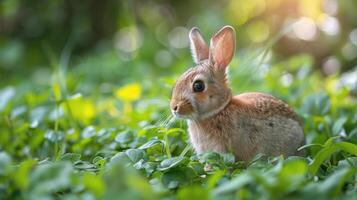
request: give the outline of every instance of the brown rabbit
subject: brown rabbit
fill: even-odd
[[[284,102],[270,95],[255,92],[241,94],[237,96],[233,96],[227,82],[226,70],[235,53],[235,31],[233,27],[229,26],[225,26],[212,37],[210,43],[210,47],[207,46],[198,29],[193,27],[189,34],[190,45],[195,66],[184,73],[177,81],[173,89],[172,97],[170,105],[172,112],[175,116],[187,119],[190,138],[192,144],[197,153],[210,151],[221,152],[233,152],[238,160],[249,160],[259,153],[273,156],[282,155],[286,157],[293,155],[304,155],[304,152],[298,152],[297,149],[304,144],[304,136],[303,129],[295,112]]]

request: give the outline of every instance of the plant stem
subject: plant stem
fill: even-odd
[[[169,158],[173,157],[171,155],[169,144],[167,133],[167,131],[164,132],[165,147],[166,154],[168,158]]]

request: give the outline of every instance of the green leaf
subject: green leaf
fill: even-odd
[[[329,157],[334,153],[340,150],[339,149],[336,145],[333,145],[325,147],[318,152],[315,157],[312,161],[309,166],[309,172],[313,175],[315,175],[317,172],[322,163]]]
[[[159,144],[163,144],[163,141],[157,139],[154,139],[150,140],[144,144],[139,147],[138,149],[142,149],[144,150],[150,148]]]
[[[303,103],[302,110],[304,113],[308,113],[312,115],[323,115],[330,111],[331,105],[330,99],[329,98],[325,93],[321,92],[319,93],[312,94],[305,98],[305,99]]]
[[[226,154],[222,154],[223,159],[224,163],[229,164],[233,164],[235,161],[235,156],[231,153],[224,153]]]
[[[96,130],[94,126],[89,126],[87,127],[82,131],[81,136],[84,138],[90,138],[96,135]]]
[[[192,185],[194,186],[185,187],[179,190],[177,194],[177,199],[180,200],[196,199],[203,200],[208,200],[209,198],[209,192],[201,186],[197,185]]]
[[[186,131],[180,128],[173,128],[169,129],[166,133],[168,135],[170,135],[174,133],[181,133],[185,134],[186,132]]]
[[[61,160],[66,161],[70,161],[74,163],[75,162],[79,160],[80,160],[81,156],[80,154],[74,153],[65,153],[67,154],[64,154],[61,156]]]
[[[346,159],[342,160],[339,161],[337,167],[340,168],[349,168],[347,167],[357,168],[357,157],[347,157]]]
[[[119,143],[126,144],[133,141],[134,140],[134,136],[132,132],[128,130],[125,131],[120,133],[115,137],[115,141]]]
[[[8,174],[11,170],[12,168],[11,163],[12,165],[11,158],[8,154],[4,152],[0,152],[0,175],[4,175]]]
[[[239,174],[234,178],[228,182],[225,183],[219,186],[215,189],[213,191],[213,195],[217,197],[218,196],[222,194],[223,194],[235,191],[247,184],[254,180],[253,179],[249,172],[245,172],[241,174]]]
[[[145,151],[144,151],[140,149],[129,149],[125,151],[126,154],[130,160],[134,163],[135,163],[144,158],[145,154]]]
[[[103,174],[105,183],[105,190],[104,199],[150,199],[155,200],[153,199],[158,199],[149,184],[146,178],[142,176],[132,167],[127,165],[127,163],[121,162],[111,162],[111,164]]]
[[[91,174],[87,172],[88,173],[84,173],[83,180],[84,186],[95,194],[97,198],[101,198],[104,194],[105,190],[105,184],[103,180],[100,176]]]
[[[209,189],[213,189],[221,178],[223,177],[226,172],[227,171],[220,170],[215,172],[213,172],[215,173],[211,175],[208,179],[208,187]]]
[[[309,169],[310,173],[313,175],[315,175],[318,170],[318,169],[323,162],[334,153],[338,151],[343,150],[352,154],[356,156],[357,154],[357,145],[351,143],[345,142],[340,142],[333,144],[332,142],[334,138],[330,138],[324,145],[325,147],[318,152],[315,157],[310,164]]]
[[[343,128],[343,126],[346,122],[347,121],[347,117],[342,117],[338,119],[334,124],[332,128],[332,131],[333,135],[339,135]]]
[[[129,157],[128,156],[125,152],[119,152],[113,156],[110,160],[109,164],[107,165],[112,166],[117,163],[129,163],[130,161]]]
[[[94,163],[101,161],[103,159],[105,159],[101,156],[95,156],[92,161]]]
[[[177,168],[171,169],[167,171],[162,174],[161,179],[162,183],[168,188],[170,189],[174,189],[182,185],[186,185],[186,184],[190,183],[191,179],[195,178],[194,174],[195,174],[191,168],[185,167],[181,167],[183,168]]]
[[[325,193],[327,193],[332,196],[336,196],[340,193],[343,186],[346,181],[352,176],[357,174],[357,169],[353,168],[343,168],[335,172],[331,175],[325,180],[322,183],[318,184],[317,183],[317,188],[320,192]]]
[[[29,182],[28,178],[30,171],[37,163],[37,161],[33,160],[27,160],[23,162],[22,162],[16,171],[17,172],[13,174],[13,179],[16,185],[20,188],[24,190],[24,189],[28,187],[28,182]]]
[[[220,161],[221,157],[222,156],[218,153],[214,152],[206,152],[208,153],[204,153],[200,155],[199,154],[200,160],[202,160],[204,162],[215,162]]]
[[[279,190],[293,190],[294,188],[298,188],[304,181],[306,177],[306,175],[308,171],[308,166],[307,161],[299,157],[294,158],[290,158],[284,162],[282,169],[278,172],[279,182]]]
[[[96,156],[93,160],[92,163],[94,163],[97,167],[97,168],[101,169],[100,168],[104,167],[107,161],[106,159],[100,156]]]
[[[322,146],[327,147],[333,145],[336,139],[341,138],[341,136],[335,136],[330,138],[324,143],[324,145]]]
[[[59,190],[71,187],[71,175],[73,171],[72,165],[68,162],[56,162],[56,163],[40,165],[30,175],[29,189],[28,190],[29,198],[33,198],[37,196],[46,194],[50,194]]]
[[[183,162],[185,158],[183,157],[174,157],[172,158],[166,159],[161,162],[159,168],[158,166],[158,170],[163,171],[164,171],[177,166],[178,165],[182,162]]]
[[[15,96],[16,92],[15,88],[13,87],[7,87],[3,89],[0,92],[0,112],[2,112],[6,107],[9,101]]]
[[[354,155],[357,156],[357,145],[355,144],[354,144],[347,142],[340,142],[335,145],[337,146],[344,151],[345,151]]]
[[[97,166],[90,163],[86,161],[77,161],[74,165],[75,168],[81,170],[96,171],[97,171]]]
[[[323,145],[321,144],[307,144],[305,145],[304,145],[298,148],[298,151],[311,147],[316,147],[314,146],[323,147]]]
[[[151,174],[152,173],[156,170],[157,164],[154,162],[145,162],[143,165],[144,168],[147,173],[147,174]]]

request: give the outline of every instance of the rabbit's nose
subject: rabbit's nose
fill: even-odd
[[[175,112],[177,112],[178,108],[178,106],[176,105],[171,109]]]

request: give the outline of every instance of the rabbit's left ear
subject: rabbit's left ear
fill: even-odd
[[[209,59],[215,68],[221,69],[225,70],[226,68],[229,64],[234,56],[235,52],[236,34],[234,28],[230,26],[225,26],[214,35],[211,39],[210,46]]]
[[[204,40],[198,28],[194,27],[195,28],[192,28],[189,34],[190,44],[191,51],[194,62],[197,64],[201,61],[204,60],[208,59],[209,55],[209,49]]]

